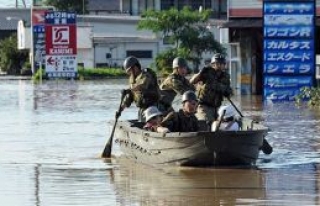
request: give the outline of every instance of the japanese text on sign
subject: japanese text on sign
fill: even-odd
[[[265,37],[286,37],[293,38],[298,37],[309,38],[313,37],[313,27],[307,26],[284,26],[280,27],[274,26],[269,26],[264,28],[264,33]]]
[[[314,7],[312,2],[307,3],[309,2],[299,3],[300,2],[294,3],[292,3],[288,2],[290,3],[265,3],[264,8],[264,13],[267,14],[309,14],[314,13]]]
[[[264,49],[267,50],[307,50],[313,49],[314,45],[314,42],[311,40],[287,40],[266,39],[268,40],[264,40]]]

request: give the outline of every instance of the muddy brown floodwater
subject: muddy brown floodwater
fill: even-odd
[[[222,205],[320,205],[318,188],[319,174],[320,111],[309,109],[305,106],[298,108],[292,102],[282,103],[261,102],[261,96],[241,96],[233,97],[233,101],[238,105],[244,115],[252,117],[262,122],[272,130],[266,137],[275,150],[270,156],[260,153],[256,168],[213,168],[165,167],[159,168],[138,164],[122,157],[119,149],[115,143],[113,151],[114,158],[104,161],[99,157],[110,134],[111,126],[109,122],[113,119],[120,100],[120,90],[126,87],[126,80],[86,81],[51,81],[36,85],[28,80],[0,80],[0,87],[0,199],[1,205],[12,206],[55,206],[60,205],[115,206],[153,206],[182,205],[180,206]],[[136,118],[136,108],[132,107],[123,112],[121,119]]]

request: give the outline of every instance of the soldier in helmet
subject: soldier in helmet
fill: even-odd
[[[199,104],[196,115],[199,120],[205,120],[211,122],[216,120],[218,116],[218,110],[222,103],[224,97],[230,97],[232,94],[232,90],[230,84],[230,75],[225,71],[226,59],[222,54],[218,53],[213,56],[211,60],[211,64],[209,67],[205,67],[198,73],[193,76],[190,80],[191,84],[195,84],[199,83],[197,89],[197,93],[199,101]]]
[[[184,77],[187,75],[187,63],[185,59],[180,57],[176,57],[173,61],[172,65],[173,71],[161,84],[160,87],[161,97],[160,101],[161,109],[164,113],[173,111],[172,104],[173,101],[177,94],[179,95],[183,95],[183,93],[189,90],[195,91],[193,90],[195,90],[194,86]]]
[[[125,108],[130,106],[133,101],[139,109],[138,119],[141,121],[144,121],[143,112],[146,109],[150,106],[156,106],[158,102],[160,96],[159,91],[159,87],[158,87],[156,75],[148,69],[142,69],[140,63],[136,57],[130,56],[125,59],[123,66],[126,72],[130,76],[129,79],[130,89],[126,90],[126,95],[125,95],[123,103],[121,107],[121,112]]]
[[[198,104],[198,100],[194,91],[189,90],[184,93],[182,97],[182,109],[181,109],[177,112],[172,112],[167,115],[164,119],[161,124],[163,127],[168,128],[170,132],[195,132],[199,130],[199,126],[198,121],[195,115],[195,113],[197,109]]]

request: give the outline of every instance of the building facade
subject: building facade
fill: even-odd
[[[241,74],[238,78],[238,81],[241,81],[241,94],[252,94],[263,95],[263,80],[264,76],[263,71],[263,55],[264,51],[263,44],[263,0],[228,0],[228,21],[222,26],[228,29],[228,40],[229,44],[235,43],[239,44],[240,58],[239,64],[241,69]],[[316,0],[316,16],[320,16],[320,0]],[[315,51],[318,55],[320,51],[317,41],[315,43]],[[316,17],[316,27],[320,25]],[[316,28],[315,37],[317,37],[319,33]]]

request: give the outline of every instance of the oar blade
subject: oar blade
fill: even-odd
[[[273,152],[273,148],[272,147],[265,138],[264,140],[263,138],[263,144],[261,148],[261,149],[263,153],[268,155],[272,153]]]
[[[102,158],[110,158],[111,156],[111,146],[112,148],[111,144],[107,144],[104,149],[102,154],[101,155]]]

